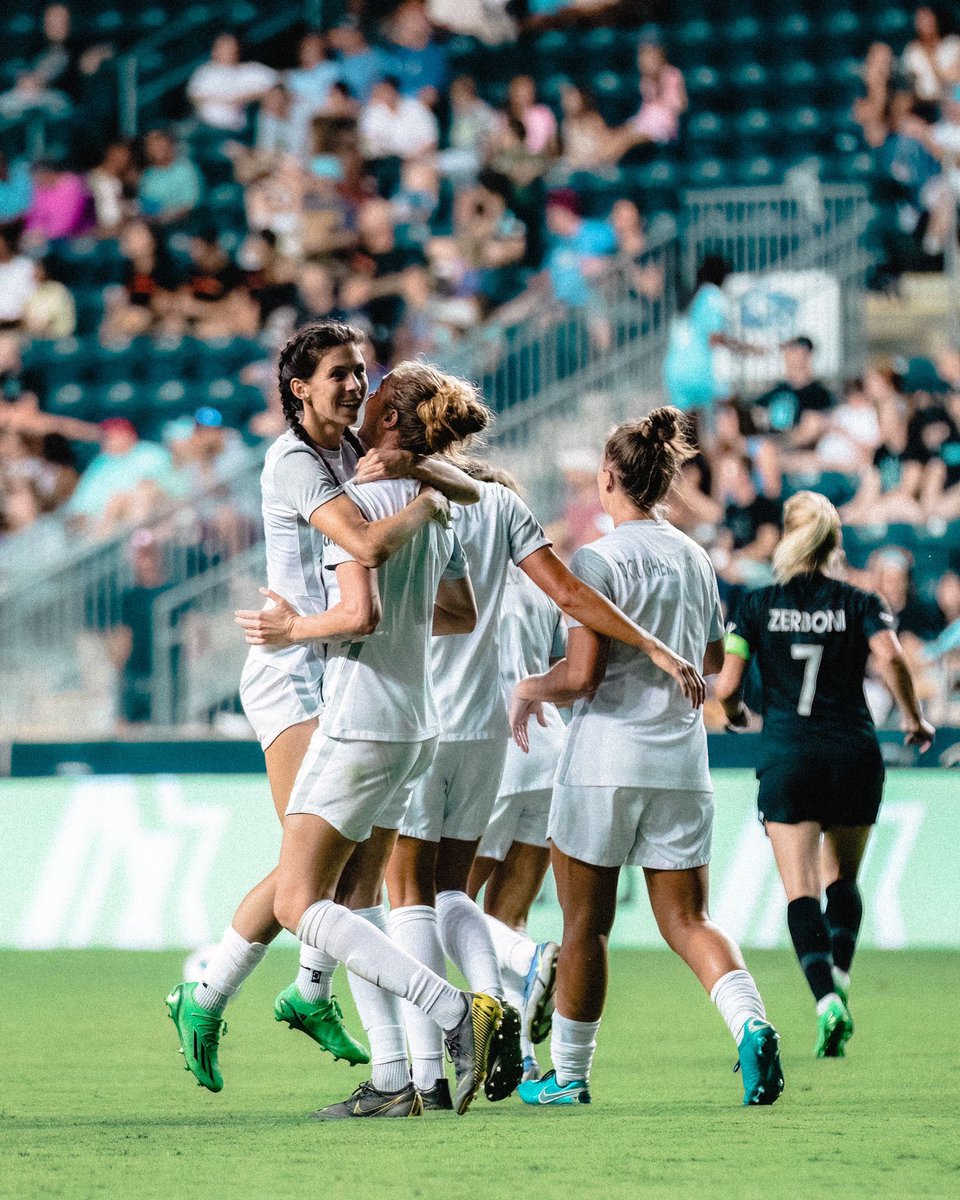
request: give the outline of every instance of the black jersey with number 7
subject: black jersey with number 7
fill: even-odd
[[[863,683],[872,635],[895,626],[891,615],[881,597],[819,574],[798,575],[785,584],[772,585],[746,593],[736,610],[726,638],[727,651],[757,662],[762,686],[763,741],[767,752],[790,747],[797,754],[820,754],[843,758],[860,754],[868,743],[876,744],[875,728],[864,697]]]

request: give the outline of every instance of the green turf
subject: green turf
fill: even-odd
[[[567,1196],[791,1200],[960,1196],[960,1141],[957,1124],[960,1053],[954,1027],[960,984],[960,955],[952,953],[864,953],[857,962],[851,1003],[858,1028],[845,1061],[814,1061],[814,1010],[795,962],[783,952],[753,953],[751,963],[783,1039],[787,1093],[774,1108],[742,1110],[732,1041],[691,975],[666,952],[620,952],[613,956],[611,993],[593,1078],[594,1105],[567,1111],[525,1109],[515,1099],[493,1106],[480,1099],[464,1119],[441,1113],[419,1121],[325,1125],[304,1120],[310,1109],[345,1096],[365,1075],[323,1056],[309,1040],[274,1023],[271,999],[295,966],[289,952],[272,953],[232,1006],[221,1059],[227,1086],[217,1097],[199,1089],[182,1069],[162,996],[179,977],[181,955],[109,952],[0,953],[4,1000],[0,1021],[4,1066],[0,1096],[0,1196],[21,1200],[43,1197],[129,1197],[133,1200],[245,1200],[391,1197],[548,1199]]]

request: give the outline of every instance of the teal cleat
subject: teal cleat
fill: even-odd
[[[551,1032],[556,989],[557,961],[560,948],[556,942],[547,941],[537,945],[524,983],[522,1014],[523,1033],[535,1045],[543,1042]]]
[[[779,1054],[780,1035],[768,1021],[753,1018],[747,1022],[739,1047],[739,1059],[734,1071],[740,1070],[744,1089],[743,1106],[771,1105],[778,1099],[784,1089],[784,1081]]]
[[[848,1009],[840,999],[832,1000],[818,1019],[818,1034],[815,1050],[815,1058],[845,1057],[845,1045],[854,1032],[854,1025]]]
[[[591,1104],[591,1099],[586,1080],[571,1081],[563,1085],[558,1084],[555,1070],[551,1070],[541,1078],[526,1080],[520,1084],[517,1090],[522,1102],[533,1106]]]

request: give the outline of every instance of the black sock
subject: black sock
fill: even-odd
[[[831,944],[827,924],[818,900],[811,896],[802,896],[790,902],[787,908],[788,926],[797,956],[816,1001],[833,991]]]
[[[832,953],[834,964],[843,971],[849,973],[863,914],[863,906],[860,892],[855,881],[839,879],[827,887],[825,917],[832,943]]]

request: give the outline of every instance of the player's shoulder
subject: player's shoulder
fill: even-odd
[[[361,484],[350,482],[345,485],[346,492],[365,516],[371,519],[378,519],[398,512],[413,500],[419,491],[420,484],[404,477]]]

